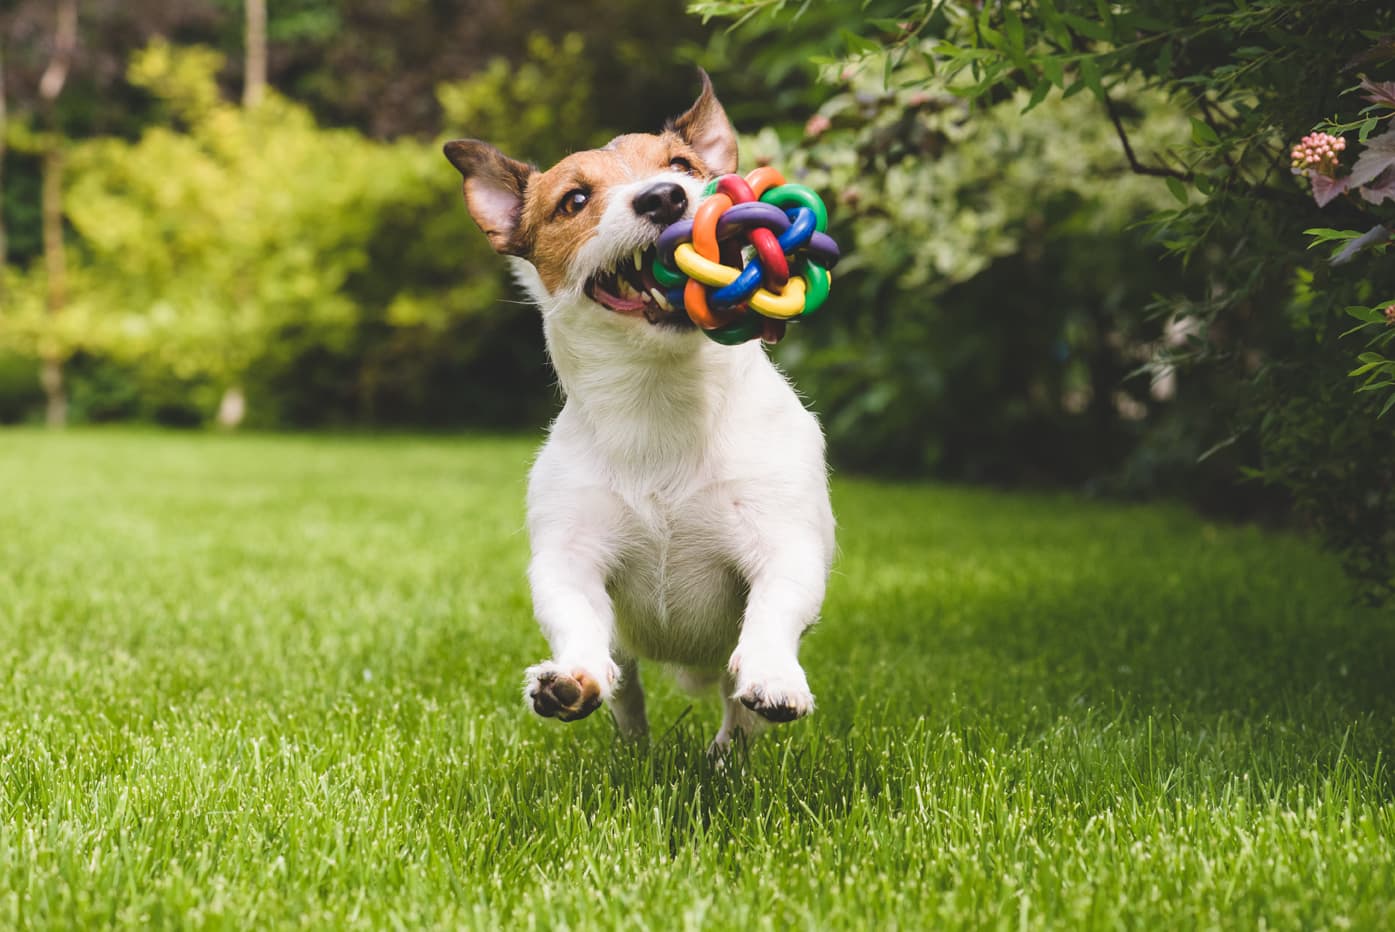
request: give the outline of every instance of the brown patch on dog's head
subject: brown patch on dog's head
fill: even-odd
[[[672,171],[704,179],[736,169],[736,135],[704,72],[700,72],[703,89],[692,107],[657,134],[630,134],[619,136],[602,148],[574,153],[543,172],[508,157],[487,143],[466,139],[446,143],[446,156],[463,176],[463,192],[470,212],[497,252],[526,258],[535,266],[544,285],[553,293],[578,274],[584,278],[591,270],[573,268],[579,252],[594,236],[615,190]],[[654,227],[651,239],[656,239],[661,228]]]

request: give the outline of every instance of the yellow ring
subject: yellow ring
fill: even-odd
[[[807,287],[801,277],[792,277],[781,294],[776,294],[764,288],[757,289],[748,300],[751,307],[764,316],[779,320],[787,320],[798,316],[803,312]],[[700,255],[690,243],[681,243],[674,250],[674,260],[680,270],[689,277],[709,287],[720,287],[731,284],[740,274],[739,270],[707,259]]]
[[[674,259],[680,270],[690,277],[705,285],[720,287],[733,283],[739,275],[741,271],[710,260],[700,255],[690,243],[682,243],[675,248]]]
[[[748,300],[751,307],[765,317],[781,320],[791,319],[800,315],[804,308],[806,289],[804,280],[799,277],[791,277],[783,292],[778,295],[763,288],[757,289]]]

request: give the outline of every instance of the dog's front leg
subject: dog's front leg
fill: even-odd
[[[819,545],[818,535],[792,528],[786,533],[760,535],[766,545],[757,549],[748,569],[749,593],[737,646],[728,663],[733,699],[771,722],[788,722],[812,712],[815,701],[797,656],[801,634],[816,620],[823,601],[829,564],[826,548]]]
[[[535,615],[552,649],[552,659],[529,667],[525,673],[524,700],[540,715],[570,722],[584,718],[612,696],[620,677],[620,669],[611,656],[615,617],[606,584],[610,554],[603,536],[603,527],[567,519],[559,521],[531,521],[533,554],[529,572]]]

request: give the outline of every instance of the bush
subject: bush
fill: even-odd
[[[1306,247],[1304,228],[1369,226],[1349,205],[1334,205],[1339,217],[1322,217],[1307,190],[1290,176],[1291,145],[1326,116],[1328,128],[1359,127],[1364,139],[1384,117],[1341,95],[1365,73],[1391,72],[1390,36],[1395,9],[1373,0],[1132,2],[1102,5],[1080,0],[1039,3],[911,3],[884,17],[866,16],[846,34],[842,58],[827,69],[829,78],[863,70],[903,94],[949,95],[973,109],[966,122],[992,122],[1009,99],[1026,111],[1063,99],[1085,101],[1090,112],[1065,124],[1071,132],[1115,134],[1115,160],[1177,201],[1148,218],[1146,232],[1187,268],[1157,276],[1143,264],[1130,264],[1115,277],[1125,290],[1142,280],[1158,287],[1152,317],[1126,312],[1112,339],[1140,336],[1149,353],[1134,361],[1156,379],[1172,379],[1178,389],[1172,405],[1144,404],[1135,450],[1160,464],[1162,444],[1234,460],[1238,473],[1283,489],[1377,597],[1394,583],[1390,529],[1395,526],[1389,489],[1387,430],[1375,422],[1381,406],[1339,385],[1356,363],[1376,365],[1361,374],[1381,389],[1381,358],[1357,357],[1370,337],[1350,336],[1345,307],[1357,307],[1372,328],[1376,303],[1395,292],[1388,263],[1332,276]],[[769,38],[777,21],[798,18],[783,2],[711,0],[693,5],[707,15],[751,16]],[[1157,97],[1187,121],[1169,137],[1148,138]],[[1113,180],[1089,172],[1076,180],[1106,204],[1114,200]],[[832,135],[807,145],[812,160],[844,158],[842,141]],[[871,172],[866,185],[895,198],[893,161]],[[937,321],[909,337],[920,350],[944,331]],[[1136,479],[1156,473],[1129,461],[1119,475]],[[884,220],[859,214],[852,223],[873,229]],[[1012,383],[1018,374],[1003,369],[991,384]],[[938,154],[911,152],[907,159],[931,162]],[[998,168],[1010,180],[1021,158]],[[1031,356],[1012,360],[1012,368],[1034,366]],[[1208,486],[1189,480],[1188,492]]]

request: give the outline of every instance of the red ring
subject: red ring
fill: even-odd
[[[715,192],[726,194],[734,204],[749,202],[756,199],[756,195],[749,184],[741,176],[734,174],[728,174],[719,178]]]
[[[788,263],[776,236],[769,229],[758,227],[750,230],[747,235],[762,264],[764,287],[779,294],[788,282],[790,275]]]

